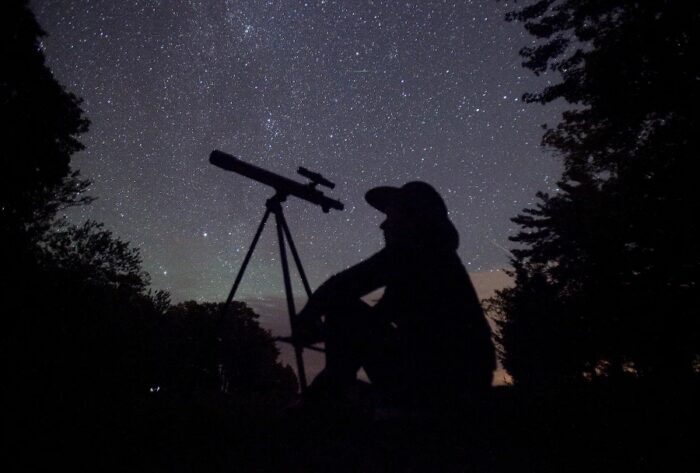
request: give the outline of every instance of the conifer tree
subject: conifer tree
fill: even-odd
[[[587,0],[537,0],[508,14],[507,20],[520,22],[535,39],[534,45],[521,50],[525,67],[537,73],[558,74],[559,81],[524,97],[529,102],[545,104],[562,99],[571,105],[554,128],[546,128],[542,143],[563,159],[564,169],[556,194],[538,193],[538,203],[513,219],[522,229],[511,240],[518,244],[512,262],[516,286],[499,292],[491,306],[500,317],[504,364],[518,383],[555,384],[597,377],[634,376],[676,382],[696,373],[700,346],[697,285],[700,271],[700,250],[697,220],[700,208],[692,162],[697,159],[699,122],[697,111],[700,70],[697,58],[700,9],[697,3],[672,1],[638,2]]]

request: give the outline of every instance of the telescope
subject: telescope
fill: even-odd
[[[340,201],[327,197],[320,190],[316,189],[317,184],[332,188],[336,186],[319,174],[300,167],[297,172],[301,175],[311,180],[311,182],[304,184],[282,176],[243,161],[231,155],[215,149],[210,155],[210,163],[225,170],[232,171],[267,185],[273,187],[280,196],[284,197],[292,195],[319,206],[326,214],[330,209],[343,210],[344,206]]]
[[[339,201],[327,197],[315,187],[321,185],[332,189],[336,186],[320,174],[300,167],[297,172],[312,182],[304,184],[247,163],[229,154],[216,150],[210,153],[209,163],[226,170],[232,171],[272,187],[276,190],[275,195],[267,200],[265,212],[227,298],[221,310],[219,321],[223,319],[236,293],[264,227],[271,214],[275,217],[284,284],[291,329],[291,337],[277,337],[277,340],[293,344],[297,365],[297,373],[302,393],[307,387],[303,355],[304,348],[323,352],[322,348],[302,344],[296,336],[296,312],[293,294],[289,264],[287,257],[287,246],[291,252],[307,296],[311,297],[312,292],[283,212],[282,204],[288,196],[292,195],[317,205],[326,213],[331,209],[343,210],[345,206]]]

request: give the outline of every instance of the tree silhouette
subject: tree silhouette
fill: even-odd
[[[80,107],[80,100],[58,83],[46,65],[41,42],[44,35],[26,1],[8,0],[0,5],[0,45],[3,57],[3,67],[0,76],[0,134],[3,149],[0,179],[0,255],[4,264],[0,287],[4,308],[3,350],[8,385],[27,392],[38,393],[39,379],[46,380],[53,371],[47,369],[46,363],[59,358],[49,350],[41,350],[41,342],[59,340],[61,332],[53,322],[61,318],[62,307],[58,299],[51,298],[63,292],[54,289],[71,278],[54,277],[60,240],[67,240],[74,231],[63,225],[60,233],[50,234],[55,228],[55,217],[60,208],[89,202],[82,194],[88,184],[69,168],[71,155],[83,148],[77,136],[88,130],[88,122]],[[63,253],[63,262],[68,262],[77,252]],[[88,254],[81,254],[80,258],[90,258]]]
[[[256,313],[238,302],[220,323],[215,323],[216,304],[185,303],[171,308],[168,293],[149,290],[150,278],[142,268],[139,251],[94,221],[75,226],[55,217],[67,206],[87,204],[91,199],[83,194],[89,184],[70,168],[70,156],[83,148],[77,137],[89,127],[78,98],[61,87],[45,64],[40,40],[44,34],[24,0],[9,0],[0,6],[2,45],[5,62],[0,81],[3,151],[3,168],[0,179],[0,225],[4,269],[0,294],[4,302],[2,341],[4,391],[30,411],[17,410],[22,415],[46,418],[65,412],[78,417],[84,404],[125,408],[149,395],[151,387],[163,385],[172,391],[193,394],[192,384],[221,393],[225,372],[228,392],[258,393],[262,397],[285,399],[296,391],[294,372],[277,363],[278,352],[270,335],[258,326]],[[221,338],[221,351],[213,350]],[[213,387],[201,381],[207,376]]]
[[[523,98],[529,102],[546,104],[562,98],[572,105],[555,128],[547,128],[542,143],[563,158],[564,172],[556,194],[538,194],[539,203],[513,219],[522,229],[512,240],[519,244],[512,261],[516,287],[500,291],[490,307],[500,316],[504,364],[518,383],[558,383],[594,377],[631,375],[651,379],[677,381],[696,372],[700,342],[697,312],[700,253],[696,216],[700,206],[691,165],[697,153],[698,62],[693,59],[698,44],[695,32],[700,24],[700,8],[696,3],[539,0],[508,14],[508,20],[521,22],[537,42],[521,51],[525,66],[538,74],[549,70],[560,74],[561,80]]]
[[[169,350],[163,363],[162,388],[183,392],[207,391],[219,392],[236,397],[255,395],[270,399],[276,397],[284,401],[291,399],[297,389],[295,374],[290,367],[284,367],[277,362],[279,352],[270,333],[259,326],[257,314],[242,302],[233,302],[225,315],[221,316],[222,303],[198,303],[194,301],[187,301],[171,307],[167,312],[163,321],[167,326],[167,330],[160,330],[159,335],[168,334],[168,342],[158,344]]]
[[[41,38],[45,35],[24,0],[7,0],[0,6],[0,44],[2,48],[3,70],[0,81],[0,133],[3,149],[2,171],[0,179],[0,230],[4,247],[13,249],[2,253],[11,261],[19,258],[20,250],[29,251],[27,245],[37,240],[60,208],[86,202],[87,198],[81,195],[88,184],[70,169],[70,157],[83,148],[77,137],[88,130],[89,123],[80,107],[80,100],[58,83],[45,63]]]
[[[133,395],[145,390],[154,375],[154,364],[150,361],[153,341],[152,333],[159,316],[167,310],[169,303],[166,293],[148,291],[149,277],[141,268],[141,261],[137,251],[95,222],[87,222],[79,226],[66,225],[48,233],[38,246],[36,267],[26,274],[31,283],[19,287],[8,298],[15,308],[6,321],[6,351],[10,383],[25,397],[47,401],[49,405],[64,402],[71,403],[88,398],[96,400],[102,397]],[[57,392],[61,392],[62,400],[55,398]]]

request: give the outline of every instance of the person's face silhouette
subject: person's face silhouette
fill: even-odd
[[[386,219],[381,223],[380,227],[383,231],[386,245],[392,245],[403,239],[407,238],[411,233],[411,231],[415,223],[410,219],[405,210],[397,206],[387,208]]]

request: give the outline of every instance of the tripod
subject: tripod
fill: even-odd
[[[297,372],[302,393],[307,389],[307,383],[303,355],[303,348],[323,352],[323,349],[313,346],[305,346],[299,343],[295,336],[295,321],[296,313],[292,290],[291,279],[286,249],[285,239],[289,246],[305,290],[309,298],[312,292],[307,279],[285,218],[281,204],[285,201],[288,195],[278,190],[276,194],[266,201],[266,210],[259,225],[230,292],[221,313],[223,318],[234,297],[255,248],[270,214],[274,215],[276,223],[279,246],[291,332],[291,337],[279,337],[275,340],[293,344],[297,368]]]

